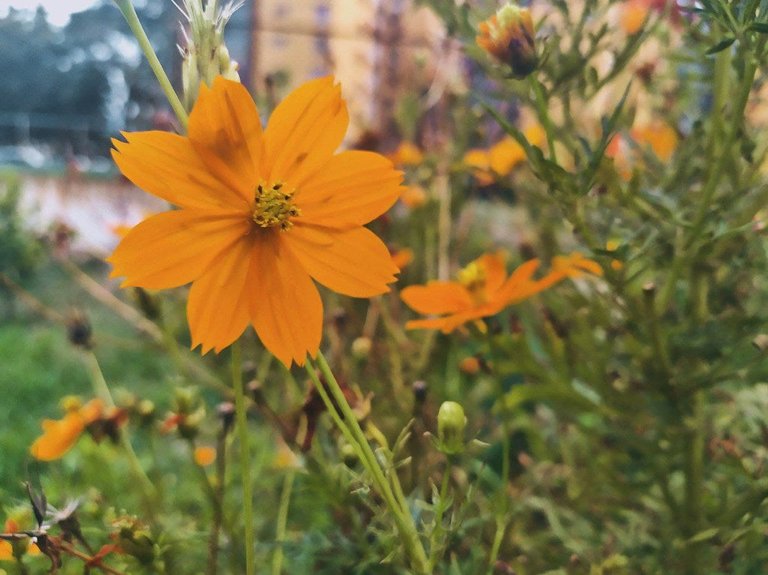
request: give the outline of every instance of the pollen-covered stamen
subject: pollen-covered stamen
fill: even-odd
[[[480,265],[476,262],[472,262],[464,268],[459,271],[458,276],[459,283],[467,289],[475,303],[480,304],[485,303],[487,296],[485,288],[486,280],[486,275],[484,267]]]
[[[256,189],[252,220],[259,226],[263,228],[268,228],[279,226],[281,230],[286,230],[293,226],[291,218],[299,216],[301,212],[299,208],[293,205],[294,189],[287,190],[281,181],[270,185],[260,183]]]

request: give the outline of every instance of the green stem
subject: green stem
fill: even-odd
[[[156,494],[156,489],[144,470],[125,431],[121,430],[119,437],[120,443],[127,456],[132,473],[136,476],[143,489],[143,493],[147,509],[151,512],[155,508],[154,501]],[[97,358],[93,352],[89,350],[85,354],[86,362],[90,377],[96,396],[100,398],[108,408],[115,408],[115,403],[108,385],[105,379]]]
[[[402,496],[402,489],[394,490],[380,465],[345,396],[322,353],[318,351],[318,363],[333,399],[329,395],[324,385],[320,381],[313,363],[308,357],[307,364],[307,371],[331,416],[339,429],[353,448],[369,474],[392,514],[409,558],[415,571],[423,575],[431,573],[426,553],[422,545],[407,503]],[[393,483],[398,481],[395,473],[391,479]]]
[[[538,115],[546,134],[548,144],[550,159],[554,164],[558,162],[555,145],[554,128],[550,117],[548,111],[546,98],[541,84],[534,76],[529,76],[530,84],[535,96],[535,104]]]
[[[240,446],[240,463],[243,497],[243,510],[245,541],[246,575],[254,575],[255,571],[254,553],[255,549],[255,539],[253,523],[252,501],[251,465],[247,419],[247,407],[242,374],[240,341],[236,341],[231,347],[231,367],[233,387],[235,396],[236,424],[238,439]]]
[[[441,484],[439,504],[436,511],[434,522],[434,526],[430,538],[430,547],[429,564],[430,572],[434,572],[442,547],[442,540],[444,531],[443,526],[443,515],[446,508],[445,504],[448,494],[448,488],[452,463],[449,457],[444,471]]]
[[[506,518],[500,515],[496,520],[496,530],[492,546],[489,557],[488,572],[487,570],[488,575],[493,575],[496,571],[495,566],[503,539],[506,532],[507,524]]]
[[[703,415],[704,401],[703,392],[698,391],[693,398],[693,411],[690,423],[690,428],[685,435],[685,506],[686,536],[690,539],[702,530],[702,502],[705,440],[703,425]],[[685,555],[686,559],[685,567],[687,575],[696,575],[702,572],[700,562],[701,555],[700,545],[688,542]]]
[[[284,479],[281,495],[277,521],[276,534],[276,549],[273,556],[272,567],[272,575],[280,575],[282,571],[282,565],[284,554],[283,546],[286,538],[287,524],[287,519],[291,495],[295,477],[295,470],[291,469],[287,473]]]
[[[138,42],[145,56],[182,127],[186,130],[188,123],[188,115],[182,103],[174,89],[157,56],[140,22],[137,14],[130,0],[114,0],[116,5],[123,15],[131,30]]]

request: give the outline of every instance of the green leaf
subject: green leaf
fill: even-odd
[[[710,48],[706,52],[706,54],[709,55],[715,54],[724,50],[731,46],[735,42],[736,38],[734,37],[730,37],[722,40],[715,45]]]
[[[768,34],[768,22],[754,22],[749,26],[749,30],[751,30],[763,34]]]

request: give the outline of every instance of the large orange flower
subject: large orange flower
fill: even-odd
[[[406,323],[406,329],[439,329],[444,333],[449,333],[467,322],[495,315],[508,306],[522,301],[569,277],[574,278],[587,273],[602,275],[602,270],[598,264],[575,253],[568,256],[558,256],[553,260],[550,271],[538,280],[533,277],[540,264],[538,258],[527,261],[514,270],[510,276],[506,276],[504,257],[499,253],[483,255],[469,264],[459,272],[457,281],[432,281],[425,285],[406,287],[401,294],[403,301],[414,310],[422,314],[443,316],[427,319],[413,320]]]
[[[181,208],[146,219],[127,235],[110,258],[114,276],[126,276],[122,285],[156,289],[172,288],[192,282],[187,308],[193,348],[201,345],[203,353],[227,347],[252,324],[264,345],[287,366],[304,363],[307,354],[316,355],[322,333],[322,303],[313,279],[338,293],[365,298],[386,292],[398,271],[384,243],[364,226],[387,210],[398,198],[402,176],[383,155],[362,151],[347,151],[334,155],[348,127],[348,113],[339,89],[329,77],[311,81],[294,91],[275,109],[264,132],[255,103],[241,84],[217,77],[211,89],[203,87],[189,118],[188,137],[161,132],[124,133],[127,142],[114,141],[113,157],[123,174],[139,187]]]

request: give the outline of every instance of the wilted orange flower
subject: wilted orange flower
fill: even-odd
[[[102,400],[94,399],[82,406],[78,400],[71,398],[65,402],[65,416],[59,420],[46,420],[42,421],[43,434],[37,438],[30,448],[31,455],[37,459],[44,461],[52,461],[60,458],[72,448],[87,426],[102,417],[104,406]]]
[[[400,294],[406,304],[419,313],[443,316],[427,319],[413,320],[406,323],[406,329],[439,329],[444,333],[449,333],[465,323],[494,315],[506,307],[524,300],[569,277],[576,278],[588,272],[601,276],[602,270],[598,264],[576,253],[568,256],[558,256],[553,259],[550,271],[539,279],[532,278],[541,263],[537,258],[524,262],[507,277],[503,258],[501,253],[483,255],[469,264],[459,272],[457,281],[432,281],[425,285],[407,287]]]
[[[386,292],[397,272],[384,243],[363,226],[383,213],[399,198],[401,177],[387,158],[373,152],[347,151],[334,155],[348,127],[348,113],[339,89],[330,77],[314,80],[296,89],[275,109],[264,132],[255,104],[242,84],[217,77],[211,89],[203,86],[189,119],[188,137],[157,131],[123,134],[128,142],[114,141],[113,158],[124,175],[139,187],[182,208],[145,219],[126,236],[109,259],[114,267],[112,275],[127,277],[122,284],[160,290],[192,283],[187,308],[193,347],[219,352],[239,337],[250,323],[265,346],[286,365],[304,363],[307,353],[314,356],[319,348],[322,328],[322,303],[314,280],[341,294],[365,298]]]
[[[501,8],[487,20],[480,23],[476,40],[478,45],[501,62],[509,65],[515,77],[522,78],[528,76],[536,68],[538,61],[535,49],[534,28],[532,17],[528,8],[521,8],[510,2]]]
[[[396,165],[401,166],[412,166],[420,164],[423,160],[423,153],[417,145],[409,141],[402,141],[399,145],[389,156],[390,160]]]

